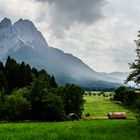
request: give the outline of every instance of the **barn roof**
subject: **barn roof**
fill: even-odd
[[[72,118],[73,116],[76,117],[77,119],[81,119],[80,118],[77,114],[73,113],[71,113],[67,116],[69,119]]]
[[[124,112],[109,112],[108,115],[109,119],[126,119],[127,117],[126,113]]]

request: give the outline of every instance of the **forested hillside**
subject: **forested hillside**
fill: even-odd
[[[63,86],[59,87],[55,81],[55,80],[54,76],[48,74],[47,71],[43,70],[38,71],[36,68],[31,68],[27,63],[26,65],[23,61],[21,64],[17,63],[13,58],[8,57],[6,62],[5,65],[1,62],[0,63],[0,120],[16,121],[21,120],[31,120],[52,121],[56,121],[65,120],[66,118],[65,116],[72,112],[77,114],[81,117],[83,106],[83,101],[84,103],[83,96],[84,92],[80,87],[73,84],[67,84]]]

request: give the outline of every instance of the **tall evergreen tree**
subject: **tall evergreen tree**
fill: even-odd
[[[17,85],[18,77],[17,79],[18,67],[19,67],[16,61],[9,56],[8,57],[8,58],[5,65],[6,78],[7,82],[7,89],[6,89],[8,94],[9,93],[13,90],[13,89],[17,87]]]
[[[137,45],[136,53],[137,55],[135,61],[130,64],[130,69],[132,70],[128,77],[127,76],[126,83],[129,83],[127,82],[132,81],[136,83],[136,85],[140,86],[140,32],[139,30],[138,39],[139,40],[135,40],[136,45]],[[137,100],[136,105],[138,112],[139,115],[138,116],[139,124],[140,122],[140,95],[139,98]]]
[[[139,39],[137,40],[135,40],[136,46],[137,44],[136,55],[137,53],[135,61],[129,64],[130,65],[130,69],[132,70],[128,77],[127,78],[125,82],[128,83],[130,81],[132,81],[136,83],[136,85],[140,85],[140,34],[138,35]]]

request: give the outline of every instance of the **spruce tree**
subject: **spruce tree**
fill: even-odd
[[[133,61],[135,62],[129,63],[130,67],[131,71],[132,70],[128,77],[127,78],[125,82],[126,83],[130,82],[128,81],[133,81],[133,82],[137,84],[135,85],[140,85],[140,33],[138,36],[138,40],[134,40],[137,46],[136,52],[137,56],[136,54],[136,59]]]

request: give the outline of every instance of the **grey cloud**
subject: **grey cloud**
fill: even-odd
[[[102,17],[102,13],[101,11],[102,7],[105,3],[105,1],[103,0],[40,0],[38,1],[47,2],[51,4],[54,4],[56,7],[58,12],[61,12],[59,13],[64,15],[62,16],[64,16],[68,19],[78,21],[78,22],[91,23]]]
[[[70,26],[75,23],[82,23],[88,25],[89,25],[95,22],[104,16],[102,14],[102,9],[105,4],[106,4],[106,0],[34,0],[36,1],[44,3],[48,3],[52,8],[50,13],[52,17],[51,20],[51,27],[56,29],[53,31],[59,31],[61,27],[61,31],[63,29],[69,29]]]

